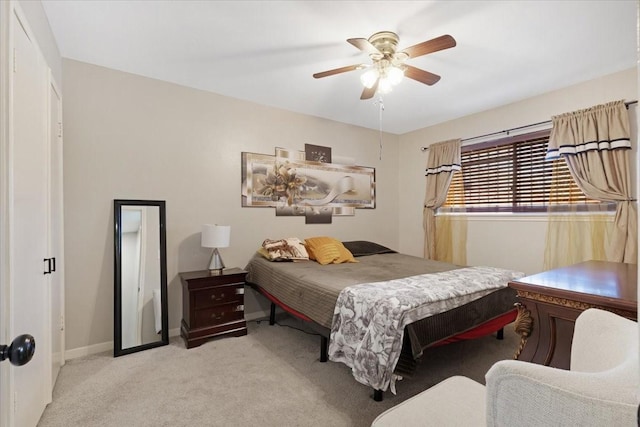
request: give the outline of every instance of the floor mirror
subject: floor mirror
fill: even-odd
[[[165,201],[145,200],[129,200],[115,199],[114,205],[114,356],[120,356],[168,344],[168,319],[165,218]]]

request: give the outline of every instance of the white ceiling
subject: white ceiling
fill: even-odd
[[[369,63],[369,57],[346,42],[347,38],[366,38],[378,31],[395,31],[400,37],[399,49],[448,33],[457,40],[457,47],[409,60],[409,64],[443,76],[437,84],[429,86],[407,79],[383,98],[383,130],[400,134],[516,101],[636,66],[637,56],[636,1],[330,1],[103,1],[43,0],[43,5],[63,57],[176,83],[266,105],[374,129],[379,129],[379,108],[375,100],[361,101],[360,70],[315,80],[312,73],[359,63]]]

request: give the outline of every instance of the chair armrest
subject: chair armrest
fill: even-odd
[[[637,378],[624,379],[630,367],[621,366],[613,370],[596,373],[587,373],[568,371],[520,361],[499,361],[486,373],[487,397],[487,426],[494,426],[573,426],[635,425],[636,421],[638,401],[637,394]]]
[[[618,365],[631,356],[637,358],[638,348],[638,326],[636,322],[607,311],[592,308],[581,313],[576,320],[571,351],[571,371],[595,372],[607,370]]]

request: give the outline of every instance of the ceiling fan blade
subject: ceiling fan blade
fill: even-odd
[[[415,80],[428,85],[432,85],[436,83],[440,80],[440,76],[423,70],[409,65],[405,65],[405,69],[404,73],[405,77]]]
[[[346,41],[351,44],[360,50],[370,54],[376,54],[380,55],[381,53],[377,48],[366,39],[362,38],[351,38]]]
[[[365,87],[361,95],[360,99],[363,100],[369,99],[373,97],[374,96],[378,88],[379,78],[371,88],[367,88]]]
[[[362,64],[356,64],[326,71],[318,73],[313,74],[313,77],[317,79],[317,78],[321,78],[341,73],[362,69],[367,67],[366,65]]]
[[[448,35],[444,35],[439,37],[414,45],[403,50],[402,52],[413,58],[438,51],[454,47],[456,46],[456,41],[452,36]]]

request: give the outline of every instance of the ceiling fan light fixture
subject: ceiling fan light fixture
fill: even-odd
[[[390,66],[392,67],[389,67],[386,73],[388,79],[391,85],[395,85],[399,84],[402,80],[404,76],[404,71],[398,67],[394,66]]]
[[[355,70],[360,70],[366,67],[365,71],[360,77],[361,82],[365,88],[360,96],[361,100],[371,99],[377,92],[384,93],[390,92],[393,86],[397,85],[403,80],[404,76],[412,80],[431,86],[440,80],[440,76],[404,63],[408,60],[456,46],[456,40],[451,36],[446,34],[414,45],[399,51],[397,49],[399,38],[397,34],[389,31],[383,31],[374,34],[367,39],[363,38],[348,38],[347,42],[368,55],[372,63],[369,67],[363,64],[357,64],[333,69],[313,74],[313,78],[322,78]]]
[[[392,84],[389,78],[387,77],[383,77],[379,79],[378,90],[381,94],[386,94],[392,91]]]
[[[363,86],[369,89],[373,87],[379,77],[379,73],[377,69],[372,67],[371,66],[366,72],[361,75],[360,79]]]

